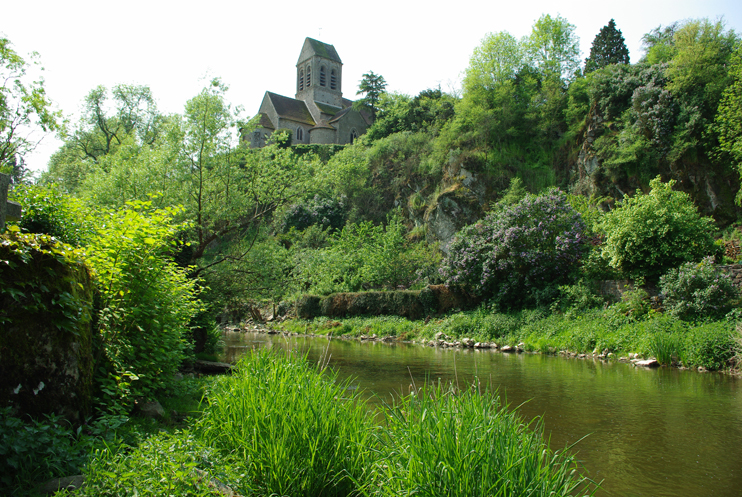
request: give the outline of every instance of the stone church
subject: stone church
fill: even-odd
[[[266,92],[259,110],[259,124],[250,137],[250,148],[263,147],[271,133],[279,129],[289,129],[292,134],[292,144],[350,144],[372,124],[372,118],[370,112],[353,110],[352,101],[342,97],[342,63],[334,46],[306,37],[296,67],[296,90],[295,99],[270,92]]]

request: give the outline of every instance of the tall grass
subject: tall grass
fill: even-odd
[[[479,392],[475,387],[459,392],[452,387],[438,384],[401,399],[388,409],[387,424],[378,437],[380,455],[373,467],[369,483],[363,487],[363,494],[369,496],[465,496],[476,495],[499,496],[564,496],[579,491],[591,496],[595,490],[590,481],[578,473],[574,458],[564,452],[552,452],[543,436],[543,426],[540,420],[529,424],[523,423],[517,415],[503,407],[497,395]]]
[[[208,407],[196,427],[201,439],[244,470],[246,475],[238,489],[241,493],[251,495],[329,496],[351,495],[355,489],[355,481],[363,480],[365,468],[369,465],[369,447],[373,423],[372,414],[356,392],[348,390],[349,382],[337,382],[334,374],[304,360],[265,352],[257,352],[241,360],[234,374],[215,383],[208,395]]]

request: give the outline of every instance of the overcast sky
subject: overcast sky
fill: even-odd
[[[158,0],[103,1],[99,0],[3,0],[0,34],[10,39],[19,55],[39,52],[48,95],[65,114],[74,119],[86,94],[100,84],[110,88],[120,83],[149,85],[163,113],[181,112],[186,101],[201,91],[207,78],[219,77],[231,87],[227,97],[235,105],[243,105],[246,115],[256,115],[265,90],[293,97],[295,90],[295,67],[305,36],[334,45],[343,63],[343,95],[353,100],[363,73],[370,71],[383,75],[388,84],[387,90],[414,95],[427,88],[440,86],[445,91],[460,87],[461,76],[472,53],[488,32],[508,31],[517,38],[528,35],[535,20],[543,14],[560,15],[573,24],[580,39],[583,60],[588,54],[594,37],[612,17],[623,34],[633,63],[641,57],[641,36],[657,26],[691,18],[724,18],[727,27],[742,33],[742,3],[738,0],[694,0],[552,1],[426,1],[324,2],[277,0],[232,2],[217,0],[209,2]],[[49,156],[61,143],[49,136],[27,161],[33,170],[44,169]]]

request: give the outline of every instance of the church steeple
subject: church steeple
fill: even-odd
[[[341,89],[342,79],[342,62],[333,46],[310,38],[306,38],[297,63],[297,84],[296,99],[327,104],[337,107],[342,108],[342,93]]]

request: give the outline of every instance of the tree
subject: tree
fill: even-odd
[[[522,41],[532,62],[544,77],[565,80],[572,80],[579,68],[580,62],[579,38],[575,33],[575,26],[571,24],[565,19],[558,15],[553,18],[548,14],[544,14],[534,24],[531,34]]]
[[[675,33],[679,28],[679,23],[675,22],[667,26],[663,29],[661,25],[646,34],[642,38],[642,46],[645,53],[641,60],[650,64],[655,64],[670,61],[675,53],[674,38]]]
[[[521,68],[526,63],[524,47],[520,42],[506,31],[489,34],[483,39],[481,45],[475,49],[466,72],[464,87],[468,93],[478,89],[491,90],[507,82],[512,82]]]
[[[589,57],[585,60],[585,74],[601,68],[611,64],[630,64],[629,52],[624,39],[620,30],[616,29],[615,21],[612,18],[607,25],[603,27],[593,41]]]
[[[28,73],[29,68],[38,64],[38,54],[32,54],[30,64],[14,51],[8,39],[0,37],[0,172],[10,173],[16,183],[25,176],[25,155],[34,150],[43,137],[36,134],[39,129],[45,134],[63,129],[61,112],[52,110],[52,105],[45,92],[43,79],[34,81]]]
[[[58,183],[71,193],[76,192],[82,185],[88,174],[109,167],[103,163],[123,145],[141,147],[152,146],[167,128],[166,124],[167,118],[158,111],[154,98],[148,86],[116,85],[110,93],[105,87],[99,86],[91,91],[85,98],[83,114],[74,132],[65,137],[65,144],[51,157],[48,170],[42,177],[42,183]],[[109,110],[109,96],[113,97],[113,108]],[[127,156],[132,157],[130,148]]]
[[[715,120],[719,135],[719,148],[730,155],[742,177],[742,47],[738,47],[733,56],[729,72],[732,82],[724,91]],[[742,189],[737,195],[737,202],[742,206]]]
[[[365,94],[363,98],[356,102],[356,108],[361,107],[369,108],[374,116],[379,109],[378,106],[381,96],[385,91],[387,84],[383,77],[383,76],[375,74],[372,70],[370,72],[363,75],[363,78],[360,82],[358,91],[356,95]]]

